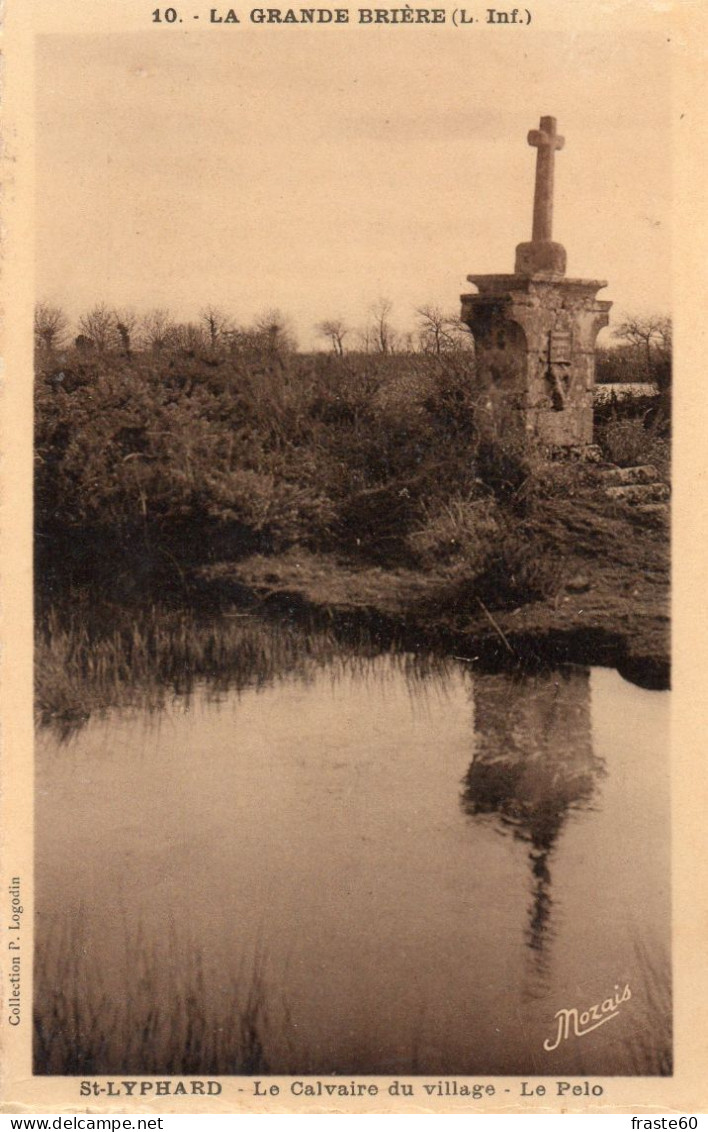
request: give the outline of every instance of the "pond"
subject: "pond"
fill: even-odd
[[[113,708],[66,739],[41,729],[37,745],[36,1073],[558,1074],[654,1074],[671,1072],[668,736],[668,693],[638,689],[610,670],[577,668],[526,674],[479,674],[460,660],[421,673],[413,657],[385,655],[350,664],[329,662],[303,675],[290,672],[263,685],[217,693],[204,683],[156,711]]]

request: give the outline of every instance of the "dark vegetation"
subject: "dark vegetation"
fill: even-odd
[[[125,970],[130,972],[131,993],[118,993],[95,955],[82,938],[82,928],[74,926],[67,933],[47,930],[44,947],[36,948],[33,1026],[35,1073],[70,1076],[121,1073],[183,1075],[248,1075],[273,1071],[269,1058],[288,1068],[289,1049],[272,1035],[266,980],[264,959],[258,954],[242,964],[237,978],[223,973],[206,978],[200,952],[178,947],[174,939],[150,947],[142,937],[133,938],[125,926]],[[209,988],[219,986],[217,1008],[209,1010]]]
[[[548,462],[544,453],[522,448],[501,420],[490,433],[475,386],[473,352],[455,324],[433,308],[422,308],[417,351],[395,352],[386,303],[377,304],[373,352],[347,351],[342,321],[322,325],[331,353],[298,354],[285,320],[275,312],[249,330],[238,331],[210,308],[199,326],[176,326],[158,311],[144,320],[139,338],[134,317],[97,307],[81,321],[81,334],[68,346],[62,313],[46,306],[38,309],[36,403],[36,539],[39,619],[38,682],[40,713],[53,716],[72,682],[66,712],[75,711],[80,688],[102,663],[108,687],[120,671],[163,672],[169,685],[180,686],[170,667],[168,638],[190,636],[198,653],[214,629],[185,628],[185,610],[215,613],[243,597],[243,576],[224,592],[224,565],[258,560],[260,589],[277,562],[296,553],[305,583],[306,563],[324,562],[356,586],[380,584],[367,605],[380,607],[387,584],[426,591],[417,606],[422,619],[473,610],[493,625],[495,612],[555,600],[578,561],[578,523],[587,531],[585,563],[606,550],[612,559],[617,538],[656,537],[655,519],[622,513],[603,496],[593,466]],[[669,415],[667,401],[633,417],[613,403],[598,418],[597,439],[606,460],[619,464],[654,463],[668,479]],[[670,339],[653,331],[648,340],[626,340],[621,349],[621,371],[633,380],[670,381],[664,351]],[[98,592],[114,612],[70,626],[56,608],[87,609]],[[180,628],[149,625],[149,604],[180,611]],[[118,610],[141,604],[141,640],[128,641],[131,631]],[[196,675],[219,669],[213,643],[186,670]]]
[[[59,565],[63,581],[90,577],[106,561],[114,575],[122,559],[130,559],[130,576],[263,549],[273,553],[298,543],[312,550],[341,550],[363,559],[425,566],[461,553],[486,567],[490,540],[513,555],[511,528],[530,514],[540,489],[535,458],[500,433],[491,440],[479,431],[472,353],[454,350],[436,355],[300,355],[260,342],[247,351],[212,350],[206,341],[201,350],[180,348],[148,353],[73,349],[40,352],[36,400],[36,522],[41,566]],[[609,458],[620,463],[654,457],[666,433],[666,420],[629,420],[609,411],[598,434]]]
[[[237,556],[256,549],[274,553],[296,544],[318,551],[342,550],[362,560],[425,565],[450,553],[448,534],[457,526],[468,554],[474,541],[480,562],[488,542],[527,507],[523,488],[529,472],[522,453],[481,442],[476,432],[471,360],[468,354],[435,359],[274,355],[248,359],[112,357],[81,359],[71,356],[63,366],[39,372],[36,412],[36,520],[42,576],[57,567],[64,580],[85,581],[106,565],[115,578],[124,562],[131,577]]]
[[[597,350],[596,377],[598,385],[612,384],[617,386],[642,384],[655,389],[657,394],[634,395],[630,406],[614,394],[598,402],[595,412],[597,440],[608,460],[623,465],[640,462],[649,454],[655,456],[654,438],[668,440],[671,417],[672,355],[672,323],[668,317],[631,317],[616,328],[612,347],[602,346]],[[642,432],[652,430],[648,439]]]
[[[67,600],[53,602],[39,622],[35,648],[35,685],[39,722],[53,725],[60,739],[67,738],[94,713],[116,705],[159,709],[175,697],[189,698],[199,683],[205,683],[216,698],[230,691],[265,686],[286,676],[307,682],[318,669],[364,672],[372,660],[386,649],[412,680],[446,672],[447,658],[431,649],[411,654],[392,624],[387,632],[372,633],[361,620],[336,626],[330,618],[283,618],[278,603],[265,608],[244,587],[237,593],[230,585],[228,603],[217,604],[208,590],[206,598],[197,591],[190,604],[151,600],[118,602],[88,586],[74,586]]]
[[[644,317],[630,317],[618,326],[614,333],[613,346],[600,346],[597,352],[596,377],[597,383],[654,383],[662,394],[670,391],[672,371],[672,324],[670,319],[664,316]]]
[[[521,447],[503,421],[484,429],[469,342],[460,342],[456,323],[425,307],[417,350],[401,351],[380,302],[367,349],[348,350],[349,332],[340,319],[321,325],[331,353],[298,354],[283,319],[273,315],[247,331],[226,328],[217,311],[207,310],[200,327],[178,327],[155,311],[137,336],[134,317],[98,307],[85,317],[71,346],[61,312],[46,306],[38,311],[36,394],[37,707],[39,720],[69,732],[92,714],[119,703],[158,706],[205,681],[214,694],[270,682],[286,672],[307,680],[318,666],[362,665],[386,647],[412,675],[438,670],[452,651],[458,663],[505,665],[554,662],[618,663],[665,686],[667,553],[664,524],[604,496],[597,468]],[[216,979],[193,950],[184,955],[170,938],[152,947],[125,930],[125,968],[139,993],[115,993],[123,978],[100,963],[78,929],[66,934],[45,924],[35,963],[34,1052],[36,1073],[250,1074],[304,1070],[302,1049],[295,1048],[286,1004],[273,995],[264,958],[244,959],[237,977]],[[668,376],[660,402],[631,413],[618,400],[598,414],[597,440],[605,460],[624,466],[652,463],[665,479],[669,470]],[[661,345],[656,337],[622,346],[622,354],[600,360],[607,380],[656,381]],[[668,1072],[668,1060],[647,1041],[633,1051],[638,1073]],[[648,986],[663,1014],[670,1010],[663,971]]]

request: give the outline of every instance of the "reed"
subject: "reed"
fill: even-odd
[[[627,1063],[626,1074],[653,1076],[670,1076],[673,1072],[672,1011],[672,984],[670,959],[668,953],[661,959],[655,950],[650,950],[642,940],[638,938],[633,945],[636,968],[640,972],[646,1003],[644,1024],[638,1024],[625,1048]]]
[[[39,1075],[157,1074],[174,1075],[249,1075],[287,1069],[287,1033],[276,1037],[268,1005],[266,960],[258,951],[242,964],[235,975],[218,975],[218,995],[211,993],[201,952],[178,946],[174,939],[160,945],[148,945],[139,930],[127,939],[119,971],[106,972],[78,926],[63,931],[41,928],[35,962],[34,1031],[34,1072]],[[282,1018],[287,1020],[287,1009],[281,1009]]]
[[[413,655],[393,643],[385,648],[362,628],[345,644],[333,630],[303,626],[283,618],[267,620],[235,608],[212,614],[198,613],[193,607],[167,607],[157,602],[138,608],[99,602],[89,593],[74,592],[73,600],[50,608],[38,622],[35,650],[35,700],[38,725],[51,725],[67,733],[86,722],[95,713],[114,707],[142,707],[155,711],[177,696],[189,696],[197,685],[206,683],[216,694],[267,685],[280,678],[293,677],[306,681],[327,666],[336,680],[339,671],[365,670],[380,653],[387,650],[411,681],[444,674],[454,662],[423,650]]]

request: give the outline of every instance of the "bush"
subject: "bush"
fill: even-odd
[[[420,565],[429,568],[460,561],[472,572],[476,573],[484,569],[489,562],[500,533],[503,521],[499,513],[499,508],[493,498],[473,498],[453,495],[446,503],[430,502],[423,505],[422,518],[418,526],[408,534],[407,543]]]
[[[670,443],[661,417],[657,418],[647,426],[643,419],[624,420],[620,419],[611,420],[597,427],[596,432],[596,440],[606,460],[623,467],[635,466],[642,464],[654,464],[667,479],[670,460]]]
[[[512,608],[536,601],[548,600],[558,594],[563,584],[563,568],[557,554],[541,538],[521,528],[508,528],[493,551],[485,569],[470,582],[471,596],[483,602],[491,608]]]
[[[492,418],[475,393],[473,359],[466,355],[422,357],[233,355],[210,359],[178,355],[82,356],[67,350],[62,369],[39,372],[36,390],[36,518],[40,545],[65,551],[67,543],[95,550],[107,541],[106,558],[140,552],[149,566],[164,552],[182,561],[206,560],[225,546],[276,551],[297,543],[315,550],[340,550],[382,562],[445,563],[461,557],[483,568],[506,511],[520,518],[528,513],[539,484],[536,462],[506,420]]]

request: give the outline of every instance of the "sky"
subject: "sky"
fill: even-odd
[[[302,346],[313,345],[315,323],[334,316],[359,326],[381,296],[393,302],[393,322],[403,329],[412,325],[415,307],[429,303],[457,312],[468,274],[513,271],[515,244],[530,239],[535,156],[525,137],[543,115],[555,115],[566,146],[557,156],[554,237],[567,248],[569,275],[610,281],[600,297],[615,301],[614,315],[670,311],[671,168],[667,152],[672,120],[667,36],[659,19],[629,32],[604,26],[545,26],[541,14],[530,28],[457,27],[252,27],[247,22],[249,8],[237,9],[246,22],[238,28],[167,29],[45,34],[36,39],[36,290],[39,298],[62,305],[73,318],[98,301],[140,311],[159,306],[186,320],[213,303],[244,324],[266,309],[279,308],[291,318]]]

